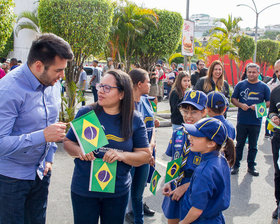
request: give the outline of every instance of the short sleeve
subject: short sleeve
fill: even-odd
[[[170,140],[167,148],[165,154],[170,157],[172,157],[173,141],[174,131],[173,134]]]
[[[133,135],[133,148],[145,148],[149,147],[149,143],[148,139],[147,132],[145,125],[142,119],[141,119],[139,114],[135,113],[134,114],[133,123],[134,128]]]
[[[200,172],[198,173],[196,173],[196,175],[192,188],[192,192],[190,196],[190,201],[191,199],[192,206],[198,209],[203,210],[207,207],[209,199],[213,194],[213,190],[211,186],[211,182],[212,182],[210,179],[211,176],[205,175]]]
[[[76,137],[72,128],[70,128],[66,136],[68,139],[74,142],[78,142]],[[82,107],[78,112],[75,117],[75,119],[87,113],[91,110],[89,107]]]
[[[239,91],[240,83],[239,83],[235,86],[234,91],[232,95],[232,98],[238,99],[239,97],[239,93],[240,89]]]
[[[264,99],[266,102],[270,100],[270,90],[268,86],[266,85],[268,84],[264,84],[265,86],[265,90]]]

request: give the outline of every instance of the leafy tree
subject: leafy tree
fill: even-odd
[[[110,39],[109,43],[111,54],[114,58],[117,54],[119,62],[123,61],[127,72],[130,70],[130,66],[133,55],[135,51],[135,42],[136,38],[141,38],[150,25],[151,26],[156,29],[157,15],[153,10],[140,8],[136,4],[126,1],[123,6],[122,4],[115,7],[113,21],[110,34]]]
[[[5,48],[1,51],[0,52],[0,58],[6,58],[8,56],[9,52],[13,50],[14,44],[14,33],[12,32],[4,47]]]
[[[139,61],[141,67],[149,71],[154,63],[160,58],[167,57],[176,51],[177,48],[181,39],[182,32],[183,20],[182,16],[178,13],[165,10],[155,10],[156,14],[158,15],[158,19],[157,28],[150,26],[148,28],[143,36],[144,37],[139,38],[135,41],[137,48],[135,52],[135,60]]]
[[[237,55],[236,50],[234,47],[233,41],[233,37],[237,35],[240,29],[240,28],[238,25],[239,22],[243,20],[240,17],[236,18],[234,17],[233,19],[232,15],[228,15],[228,20],[227,20],[223,18],[219,19],[218,21],[222,23],[224,27],[216,27],[211,30],[211,32],[219,32],[223,33],[224,37],[224,42],[227,42],[227,47],[229,47],[227,54],[229,55],[230,61],[231,70],[232,82],[232,83],[234,87],[234,82],[233,65],[233,61]]]
[[[17,23],[15,31],[16,36],[18,36],[19,31],[24,30],[22,29],[27,29],[32,30],[38,33],[41,33],[39,25],[38,15],[38,11],[37,8],[33,10],[35,11],[25,11],[21,12],[17,19]]]
[[[13,0],[0,0],[0,31],[1,29],[0,36],[0,52],[3,50],[8,39],[11,35],[13,30],[13,25],[15,21],[15,15],[13,11],[13,8],[15,5]]]
[[[256,60],[259,64],[261,68],[261,71],[264,76],[266,76],[266,73],[269,67],[270,66],[274,65],[274,64],[277,59],[279,52],[279,44],[277,41],[269,40],[259,40],[257,44],[258,48]],[[265,65],[267,67],[264,69]]]
[[[259,38],[261,39],[265,39],[276,40],[278,34],[279,36],[280,32],[280,31],[265,31],[264,35]]]
[[[69,87],[73,86],[73,83],[77,83],[80,75],[81,67],[86,59],[91,55],[97,55],[102,52],[108,39],[110,25],[111,27],[113,8],[109,0],[74,0],[76,1],[68,0],[40,0],[38,10],[39,25],[43,33],[44,32],[51,32],[65,39],[71,45],[74,55],[74,60],[68,63],[66,71],[66,85]],[[75,102],[76,95],[76,91],[72,90],[75,88],[66,88],[68,99],[68,103],[69,107],[73,107]]]
[[[241,71],[239,71],[239,66],[237,66],[238,75],[237,76],[238,80],[240,80],[240,78],[245,66],[245,62],[253,57],[255,48],[255,43],[253,38],[249,36],[245,35],[240,36],[236,37],[232,40],[234,41],[234,45],[237,46],[238,51],[237,56],[238,62],[240,62],[236,64],[240,64],[243,61]]]

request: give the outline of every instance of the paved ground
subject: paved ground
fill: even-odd
[[[270,140],[264,139],[264,131],[263,128],[258,142],[259,150],[257,157],[257,167],[260,172],[260,177],[253,177],[247,173],[246,160],[246,150],[244,150],[244,158],[242,162],[239,175],[232,176],[232,189],[231,206],[224,214],[226,219],[226,223],[231,224],[277,224],[271,219],[271,214],[275,207],[273,185],[274,187],[273,176],[274,169],[273,167]],[[47,224],[69,224],[73,223],[73,218],[70,195],[70,187],[73,168],[73,159],[65,153],[60,144],[56,154],[51,183],[49,197],[49,201],[47,213]],[[157,169],[163,176],[165,172],[166,166],[169,159],[164,153],[171,135],[171,127],[157,128],[157,161],[156,165]],[[156,211],[155,217],[145,217],[145,223],[154,223],[158,224],[167,222],[161,211],[162,196],[160,187],[164,186],[162,177],[156,196],[153,196],[147,189],[145,192],[145,200],[148,205]],[[236,112],[228,112],[228,118],[232,123],[236,124]],[[167,102],[161,102],[159,105],[159,111],[167,110],[169,107]],[[87,93],[87,102],[92,102],[91,93]]]

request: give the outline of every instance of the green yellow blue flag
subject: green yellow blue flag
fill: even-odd
[[[274,130],[275,128],[280,129],[280,127],[276,125],[276,124],[271,121],[271,119],[267,118],[266,118],[269,123],[268,124],[267,129],[274,132]]]
[[[265,117],[267,116],[266,103],[264,102],[262,103],[256,104],[255,107],[256,117],[258,118]]]
[[[89,191],[101,192],[114,193],[115,191],[116,174],[117,166],[117,161],[116,161],[112,163],[107,163],[102,160],[102,159],[97,158],[91,162],[91,172],[89,186]]]
[[[156,194],[156,187],[157,189],[158,182],[161,177],[161,176],[158,172],[157,170],[154,170],[151,180],[150,185],[150,190],[155,196]]]
[[[179,157],[178,159],[170,161],[167,165],[165,181],[165,183],[171,182],[172,181],[178,177],[180,168],[182,161],[182,157]]]
[[[157,106],[155,102],[151,100],[150,102],[152,106],[154,112],[157,112]]]
[[[99,121],[94,111],[92,109],[92,111],[72,121],[70,124],[73,130],[81,148],[82,148],[84,154],[86,154],[108,144],[108,141],[103,130]]]

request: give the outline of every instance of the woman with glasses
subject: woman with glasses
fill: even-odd
[[[92,105],[82,107],[77,114],[75,118],[94,110],[103,128],[109,143],[103,147],[85,155],[83,154],[72,129],[69,130],[64,142],[64,148],[71,156],[76,157],[74,171],[72,179],[71,194],[74,218],[74,224],[80,224],[89,223],[93,224],[98,223],[99,217],[102,224],[122,224],[124,221],[125,210],[127,205],[129,191],[131,183],[131,177],[130,172],[131,166],[137,167],[150,162],[151,156],[147,135],[144,123],[139,114],[134,113],[134,108],[131,78],[125,73],[119,70],[108,70],[105,74],[100,83],[96,87],[98,91],[98,101]],[[103,158],[103,161],[110,163],[117,161],[117,169],[116,176],[115,193],[94,192],[89,190],[89,185],[91,161],[96,158]]]

